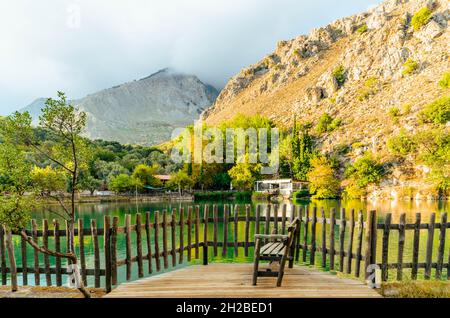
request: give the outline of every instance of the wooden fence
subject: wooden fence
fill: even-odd
[[[301,223],[295,238],[295,261],[320,266],[328,270],[352,274],[356,277],[368,277],[374,264],[380,268],[382,279],[387,281],[389,270],[396,270],[396,280],[403,280],[403,269],[411,269],[411,279],[417,279],[418,269],[424,269],[424,279],[431,279],[432,268],[436,270],[434,278],[442,279],[446,268],[447,279],[450,279],[450,260],[444,260],[445,250],[449,240],[447,214],[442,212],[440,223],[436,223],[436,214],[431,214],[429,223],[421,223],[421,213],[416,214],[416,223],[406,224],[406,214],[401,215],[398,224],[391,223],[392,215],[387,213],[383,223],[378,223],[376,211],[369,211],[365,221],[360,210],[356,217],[354,210],[348,211],[348,220],[344,209],[337,215],[335,209],[331,209],[329,217],[325,217],[325,211],[305,208],[292,205],[291,212],[287,217],[287,206],[269,205],[264,208],[259,204],[253,212],[248,204],[241,212],[241,206],[224,205],[223,213],[219,213],[218,206],[207,206],[201,211],[199,206],[178,210],[139,214],[134,215],[134,225],[130,215],[126,215],[124,224],[120,226],[118,217],[104,216],[104,228],[97,228],[96,220],[91,220],[90,228],[84,228],[82,220],[78,220],[78,226],[75,231],[82,280],[88,285],[88,276],[93,276],[93,287],[104,285],[107,292],[118,283],[118,268],[125,266],[125,280],[132,280],[132,267],[136,263],[138,277],[189,262],[194,259],[201,259],[206,266],[210,257],[225,257],[241,255],[252,258],[253,233],[286,233],[288,223],[298,216]],[[51,256],[44,255],[44,266],[40,266],[39,253],[33,250],[33,260],[28,259],[26,242],[19,236],[21,252],[12,259],[20,259],[23,265],[18,267],[7,261],[8,251],[13,251],[10,240],[5,240],[5,233],[2,228],[0,235],[1,279],[4,286],[9,278],[17,280],[18,273],[22,274],[22,285],[29,285],[29,274],[33,274],[35,285],[41,285],[41,274],[45,274],[45,285],[61,286],[67,271],[60,258],[54,258],[54,265],[50,265]],[[37,222],[33,219],[28,233],[34,241],[59,251],[67,250],[67,222],[62,230],[57,220],[50,229],[48,220],[43,220],[41,230],[37,226]],[[398,232],[396,263],[389,262],[389,246],[393,230]],[[406,261],[404,255],[407,231],[413,231],[413,247],[411,260]],[[425,262],[419,262],[419,255],[421,231],[427,231],[426,253]],[[86,242],[89,238],[93,254],[93,268],[86,268]],[[119,241],[125,243],[125,258],[120,258]],[[103,247],[99,247],[99,238],[102,238]],[[63,239],[66,243],[64,248],[60,247]],[[376,254],[381,247],[381,256]],[[439,244],[432,244],[437,238]]]

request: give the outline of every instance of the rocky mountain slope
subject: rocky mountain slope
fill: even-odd
[[[202,83],[196,76],[183,74],[170,69],[164,69],[148,77],[124,84],[89,95],[81,99],[72,101],[72,103],[88,114],[87,137],[94,139],[101,139],[131,144],[155,145],[170,139],[173,129],[191,124],[198,119],[202,111],[214,103],[218,93],[214,87]],[[36,122],[41,109],[45,103],[45,98],[40,98],[21,111],[29,111]]]
[[[237,113],[265,115],[284,127],[291,127],[295,115],[298,121],[316,123],[324,112],[343,121],[337,130],[319,135],[319,143],[324,152],[332,151],[341,145],[354,145],[349,160],[358,156],[363,149],[372,151],[382,156],[386,151],[386,140],[401,130],[414,131],[418,125],[417,113],[427,104],[440,97],[449,95],[449,91],[439,87],[438,83],[444,73],[450,71],[450,0],[388,0],[367,12],[342,19],[291,40],[279,42],[275,51],[257,63],[246,68],[230,80],[217,99],[215,104],[202,115],[207,123],[216,124],[232,117]],[[413,184],[413,180],[401,171],[385,182],[385,186]],[[427,7],[432,16],[419,28],[415,28],[411,22],[413,15]],[[393,118],[389,111],[395,107],[403,115]]]

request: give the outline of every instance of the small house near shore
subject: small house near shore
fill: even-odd
[[[302,189],[307,184],[304,182],[297,182],[291,179],[279,179],[277,180],[263,180],[255,182],[255,189],[254,187],[255,192],[272,194],[275,195],[281,195],[287,197],[292,196],[294,192]]]

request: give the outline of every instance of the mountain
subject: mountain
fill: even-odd
[[[387,156],[386,141],[401,131],[412,133],[427,126],[421,126],[418,114],[428,104],[441,97],[450,95],[448,89],[441,88],[438,83],[450,69],[450,0],[389,0],[363,13],[337,20],[327,26],[315,29],[309,34],[278,43],[275,51],[256,63],[244,69],[230,80],[217,99],[214,105],[201,115],[207,124],[216,124],[233,117],[236,113],[265,115],[284,127],[291,128],[295,117],[300,122],[318,124],[320,118],[325,112],[342,122],[334,131],[318,134],[318,144],[323,153],[336,153],[337,149],[350,148],[352,152],[342,159],[350,161],[358,157],[362,151],[369,150],[380,156]],[[412,165],[407,167],[399,164],[389,180],[383,181],[386,187],[397,185],[416,188],[415,178],[423,172],[421,167]]]
[[[71,101],[73,105],[86,112],[88,116],[86,136],[92,139],[101,139],[129,144],[155,145],[169,140],[174,129],[194,123],[205,109],[214,103],[218,93],[215,88],[200,81],[196,76],[184,74],[167,68],[147,77],[97,92],[80,99]],[[40,98],[20,111],[29,111],[36,123],[41,109],[45,103],[46,98]]]

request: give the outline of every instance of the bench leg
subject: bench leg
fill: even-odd
[[[281,258],[280,266],[278,274],[277,283],[277,287],[281,287],[282,281],[284,275],[284,271],[286,263],[287,256],[283,256],[282,260]]]
[[[255,286],[257,285],[257,280],[259,267],[260,253],[260,239],[257,239],[255,244],[254,265],[253,279],[252,283],[254,287]]]

